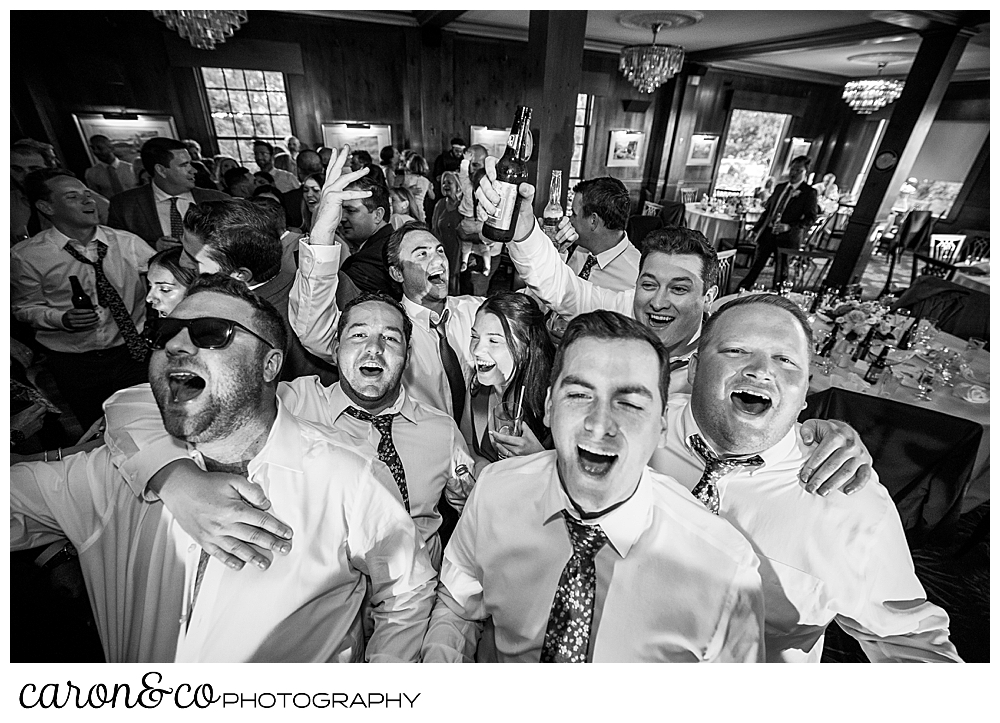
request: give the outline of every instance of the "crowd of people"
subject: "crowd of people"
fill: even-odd
[[[256,174],[228,158],[202,159],[197,144],[156,137],[142,145],[139,171],[116,159],[106,138],[90,141],[97,163],[80,181],[39,144],[22,140],[12,146],[12,313],[21,342],[34,350],[81,426],[100,429],[82,446],[50,445],[33,418],[11,451],[43,450],[11,466],[11,550],[28,552],[42,570],[78,565],[107,662],[529,662],[674,661],[819,662],[827,625],[837,621],[875,661],[958,661],[945,611],[929,602],[916,576],[897,512],[855,430],[837,421],[797,422],[807,391],[813,332],[801,309],[779,295],[749,294],[712,309],[719,291],[717,254],[700,232],[671,226],[650,233],[638,249],[625,233],[631,205],[626,186],[610,177],[577,183],[571,211],[550,239],[534,216],[534,187],[522,183],[520,211],[506,251],[525,289],[489,289],[503,248],[481,236],[482,223],[496,211],[496,158],[456,137],[431,166],[421,155],[386,147],[376,163],[368,151],[310,149],[296,140],[254,143]],[[45,396],[25,378],[18,393]]]

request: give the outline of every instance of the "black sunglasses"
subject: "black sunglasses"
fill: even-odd
[[[213,317],[202,317],[187,319],[169,317],[161,319],[152,341],[153,349],[160,350],[164,349],[167,343],[185,328],[188,329],[191,342],[200,349],[221,349],[226,347],[231,343],[235,328],[239,328],[259,339],[273,349],[277,348],[274,344],[245,326],[233,320]]]

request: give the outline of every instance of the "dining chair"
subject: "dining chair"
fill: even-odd
[[[933,275],[950,280],[957,269],[954,265],[960,257],[961,249],[966,236],[962,234],[932,234],[930,237],[928,253],[914,252],[911,270],[911,287],[919,275]]]
[[[978,230],[963,230],[966,240],[962,250],[963,261],[974,263],[978,263],[989,259],[990,241],[990,232]]]
[[[835,256],[835,252],[804,249],[794,249],[778,248],[778,261],[785,269],[785,279],[792,284],[792,291],[798,292],[809,291],[819,291],[823,285],[830,267]]]
[[[905,309],[913,316],[935,320],[940,331],[965,339],[978,338],[990,341],[990,316],[989,295],[963,286],[934,275],[923,275],[891,305],[890,310]]]
[[[897,262],[905,251],[914,252],[922,247],[929,238],[932,230],[933,220],[930,210],[915,210],[909,212],[900,225],[899,230],[888,239],[887,253],[889,257],[889,267],[885,284],[878,296],[882,297],[891,293],[894,273]]]
[[[697,188],[687,187],[689,188],[680,188],[680,199],[682,203],[694,203],[697,199]]]
[[[647,216],[658,216],[660,213],[663,207],[662,205],[650,201],[646,201],[644,205],[642,215]]]
[[[737,252],[737,248],[721,251],[717,254],[718,264],[718,274],[717,283],[719,291],[718,297],[729,295],[729,287],[735,259]]]

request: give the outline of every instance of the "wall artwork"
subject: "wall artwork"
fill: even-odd
[[[137,115],[129,117],[119,117],[97,113],[93,114],[77,113],[73,117],[92,164],[97,163],[97,159],[90,150],[89,138],[95,135],[103,135],[109,138],[115,155],[124,162],[130,163],[138,156],[142,145],[152,137],[167,137],[177,139],[177,133],[172,116],[166,115]]]
[[[357,150],[366,150],[372,157],[374,162],[378,162],[380,150],[384,147],[392,144],[391,126],[387,124],[380,124],[360,122],[340,122],[322,123],[322,132],[325,145],[339,152],[340,148],[345,144],[349,145],[352,151]]]
[[[687,166],[707,166],[712,165],[718,140],[718,136],[701,134],[694,134],[691,138],[689,149],[689,154],[686,163]]]
[[[638,167],[643,159],[645,132],[630,130],[610,130],[608,154],[606,163],[607,167]]]
[[[501,158],[505,152],[507,143],[510,133],[510,128],[490,128],[486,126],[478,125],[472,125],[470,135],[470,145],[474,145],[478,144],[485,147],[488,155],[497,158]]]

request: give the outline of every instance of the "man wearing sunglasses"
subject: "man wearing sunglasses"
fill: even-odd
[[[165,505],[138,500],[125,485],[108,483],[118,475],[108,446],[53,463],[23,463],[11,468],[11,550],[28,549],[66,536],[77,547],[108,662],[240,662],[416,661],[430,611],[435,575],[420,539],[387,469],[330,438],[332,433],[294,418],[274,394],[287,340],[278,312],[237,280],[217,275],[199,278],[156,335],[149,377],[163,423],[177,444],[204,470],[244,475],[267,491],[275,511],[294,526],[302,542],[267,573],[257,568],[240,573],[211,558],[185,533]],[[365,647],[361,619],[366,587],[370,587],[376,629]]]

